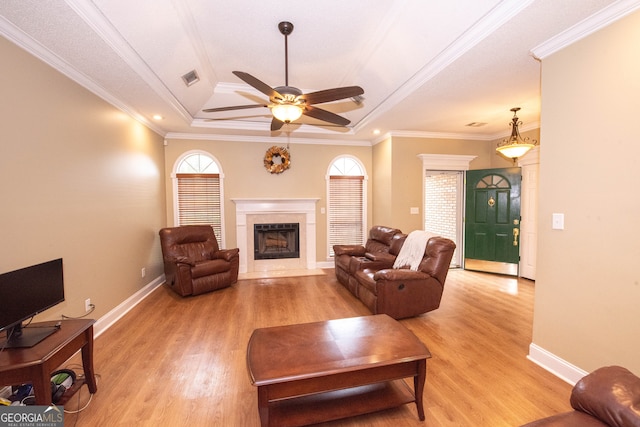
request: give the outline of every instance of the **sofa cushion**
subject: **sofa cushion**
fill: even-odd
[[[377,296],[376,281],[374,280],[374,276],[377,270],[367,269],[356,271],[354,275],[358,283],[372,294]]]

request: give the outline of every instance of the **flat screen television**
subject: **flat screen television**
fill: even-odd
[[[64,301],[63,259],[56,259],[50,261],[6,273],[0,274],[0,331],[6,331],[6,341],[0,341],[0,348],[25,347],[32,347],[56,331],[56,327],[43,327],[36,324],[23,327],[23,322],[44,311]]]

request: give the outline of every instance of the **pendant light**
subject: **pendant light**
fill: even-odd
[[[496,151],[508,158],[513,159],[515,164],[516,159],[522,157],[531,149],[537,145],[537,140],[530,140],[528,137],[522,138],[519,132],[518,126],[523,124],[522,123],[517,116],[517,111],[521,110],[519,107],[515,107],[510,110],[514,113],[511,124],[512,130],[510,137],[501,142],[496,149]]]

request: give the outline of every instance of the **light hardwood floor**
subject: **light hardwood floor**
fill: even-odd
[[[95,368],[98,375],[98,391],[84,412],[65,415],[65,425],[90,426],[259,426],[256,389],[250,383],[245,364],[246,347],[250,334],[255,328],[366,315],[371,313],[336,281],[333,269],[327,269],[323,275],[301,277],[241,280],[230,288],[192,298],[181,298],[163,285],[95,341]],[[570,386],[525,358],[531,341],[534,283],[528,280],[452,269],[448,276],[441,308],[425,315],[400,321],[427,345],[434,357],[428,361],[424,403],[427,421],[419,422],[414,404],[391,410],[321,425],[326,426],[491,426],[518,426],[534,419],[569,410]],[[85,406],[89,392],[85,388],[66,405],[66,411]]]

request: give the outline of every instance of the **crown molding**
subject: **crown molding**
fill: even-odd
[[[418,154],[417,157],[421,159],[423,164],[423,170],[439,170],[456,171],[469,170],[471,161],[478,157],[475,155],[455,155],[433,154]]]
[[[541,60],[574,43],[628,15],[640,8],[640,0],[618,0],[589,17],[530,50],[530,54],[537,60]]]
[[[99,37],[138,75],[142,78],[149,87],[179,114],[182,119],[188,122],[194,118],[192,116],[167,88],[146,63],[124,39],[120,33],[105,19],[103,14],[99,11],[93,3],[82,0],[65,0],[69,6],[88,26],[92,28]]]
[[[448,139],[471,140],[479,140],[484,141],[494,139],[490,136],[479,134],[457,133],[439,132],[410,131],[391,131],[387,134],[392,137],[418,138],[439,139]]]
[[[260,136],[238,135],[210,134],[202,134],[184,133],[170,132],[165,135],[165,142],[172,140],[201,140],[230,142],[273,143],[277,145],[286,145],[290,144],[303,145],[325,145],[354,146],[369,147],[372,145],[370,141],[360,140],[342,140],[338,139],[334,140],[326,139],[300,138],[293,138],[285,136]]]
[[[0,15],[0,34],[16,45],[24,50],[84,88],[113,106],[141,123],[161,136],[166,132],[154,123],[120,100],[84,74],[78,71],[67,62],[53,53],[39,42],[30,37]]]
[[[211,129],[214,133],[216,129],[223,130],[227,130],[253,132],[268,132],[270,121],[253,121],[231,120],[216,120],[212,121],[207,119],[197,118],[192,121],[190,125],[195,128],[202,128]],[[292,132],[301,133],[322,135],[333,137],[341,135],[350,136],[356,135],[353,128],[342,128],[338,131],[320,126],[297,123],[292,123],[291,126],[297,126]],[[348,129],[345,131],[342,129]]]
[[[503,1],[457,39],[423,68],[412,78],[400,87],[381,104],[364,117],[355,127],[358,131],[398,104],[444,70],[448,66],[499,28],[531,4],[534,0],[518,1]]]

